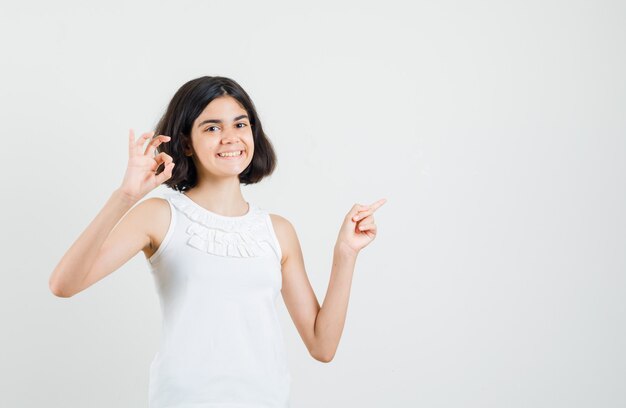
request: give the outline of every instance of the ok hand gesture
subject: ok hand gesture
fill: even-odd
[[[172,157],[163,152],[159,153],[155,157],[154,153],[157,146],[170,140],[170,136],[160,135],[152,139],[144,150],[143,146],[145,141],[153,136],[155,132],[149,132],[145,133],[137,140],[135,140],[134,131],[130,128],[129,135],[129,157],[128,164],[120,190],[133,200],[138,201],[149,192],[171,177],[174,165]],[[164,168],[160,174],[156,175],[156,170],[163,162]]]

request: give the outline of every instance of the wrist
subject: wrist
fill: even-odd
[[[112,198],[128,206],[129,208],[135,205],[139,200],[137,199],[133,196],[125,192],[120,188],[117,188],[112,194]]]
[[[340,241],[337,241],[334,248],[334,254],[337,255],[350,258],[356,258],[359,252],[355,250],[345,243]]]

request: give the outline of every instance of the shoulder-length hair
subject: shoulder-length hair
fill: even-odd
[[[229,78],[217,76],[204,76],[187,82],[176,92],[155,129],[155,137],[159,135],[166,135],[171,137],[170,141],[157,146],[157,152],[164,152],[171,156],[176,164],[171,177],[163,183],[176,191],[185,191],[194,187],[197,183],[197,170],[191,156],[186,156],[184,146],[191,146],[191,132],[194,121],[211,101],[220,96],[228,95],[236,99],[246,111],[249,118],[253,134],[254,150],[252,161],[246,169],[239,174],[239,181],[245,185],[257,183],[274,171],[277,161],[273,146],[263,131],[262,126],[254,105],[247,93],[238,83]],[[164,167],[160,166],[160,172]]]

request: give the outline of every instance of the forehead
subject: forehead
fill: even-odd
[[[197,119],[203,119],[210,116],[212,118],[230,120],[231,116],[235,116],[239,114],[246,114],[246,111],[235,98],[225,95],[214,99],[207,105]]]

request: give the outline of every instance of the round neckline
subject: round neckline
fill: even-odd
[[[246,202],[248,205],[248,211],[244,215],[238,216],[228,216],[216,213],[209,210],[203,207],[197,203],[188,196],[182,192],[179,194],[186,200],[194,207],[199,210],[212,216],[215,217],[228,220],[241,220],[250,217],[253,212],[253,204],[247,201]]]

